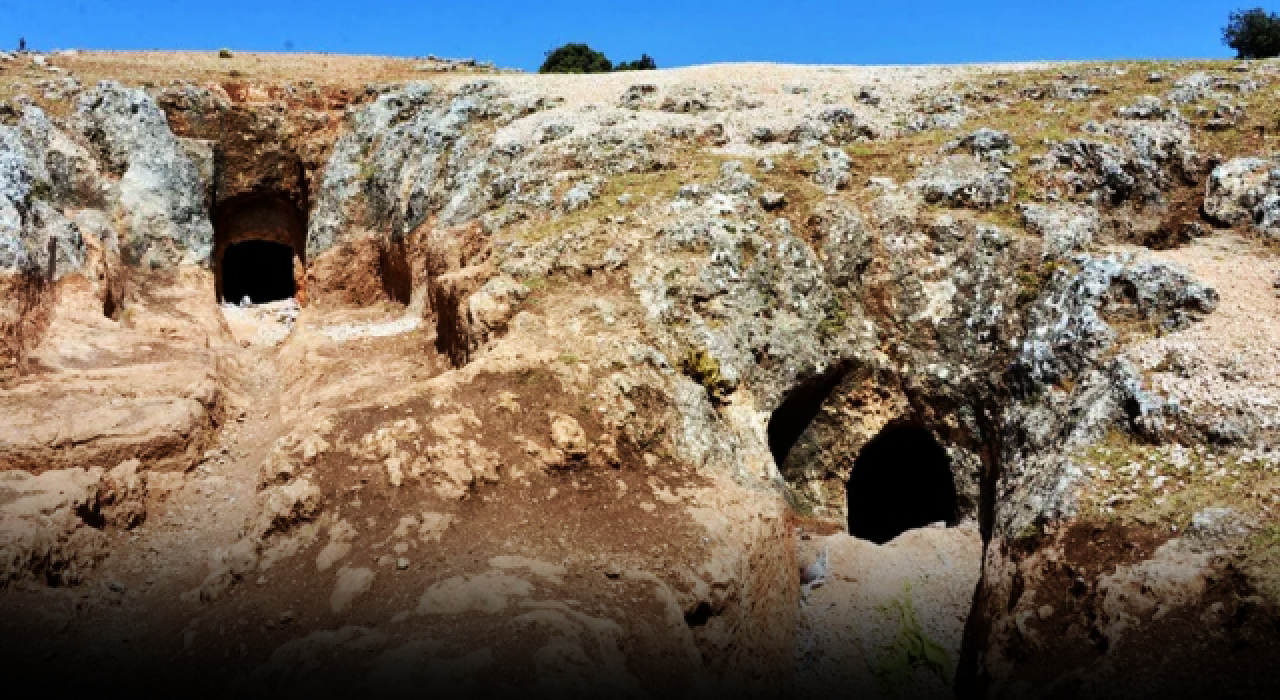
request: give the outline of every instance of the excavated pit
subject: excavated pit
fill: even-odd
[[[236,303],[247,297],[256,304],[296,297],[301,301],[305,301],[305,220],[298,205],[284,196],[259,194],[231,199],[217,206],[212,217],[215,230],[214,267],[217,296],[220,301]]]
[[[909,530],[940,522],[954,524],[957,517],[957,498],[949,457],[943,448],[924,427],[909,425],[888,426],[862,448],[856,460],[847,485],[849,534],[882,545]]]

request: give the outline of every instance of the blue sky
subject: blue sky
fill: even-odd
[[[311,0],[305,3],[263,0],[0,0],[0,48],[13,48],[21,35],[35,48],[174,49],[232,49],[474,57],[511,67],[535,70],[547,49],[568,41],[586,41],[618,62],[649,52],[662,67],[725,61],[772,61],[802,63],[939,63],[1049,59],[1224,57],[1233,55],[1219,40],[1228,11],[1256,3],[1207,0],[958,1],[716,0],[450,0],[446,2],[390,0]]]

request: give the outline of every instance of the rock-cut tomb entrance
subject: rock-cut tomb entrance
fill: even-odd
[[[218,206],[213,217],[215,230],[214,269],[218,300],[229,303],[238,303],[247,297],[254,305],[300,296],[304,284],[305,222],[297,206],[286,198],[274,195],[253,195],[231,199]]]

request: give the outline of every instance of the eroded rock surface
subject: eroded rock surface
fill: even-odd
[[[1035,696],[1227,692],[1269,698],[1276,680],[1255,673],[1276,650],[1277,345],[1271,161],[1229,132],[1249,127],[1272,66],[1246,66],[1247,75],[1170,66],[1163,97],[1130,65],[835,69],[715,67],[597,76],[442,76],[398,85],[178,83],[159,88],[72,82],[47,92],[75,97],[70,115],[37,93],[0,109],[0,624],[18,669],[98,677],[143,663],[156,690],[230,694],[385,694],[703,696]],[[927,498],[939,508],[874,543],[847,535],[869,507],[905,509]],[[861,459],[891,438],[917,441],[942,476],[927,481],[914,463],[879,456],[874,479]],[[282,267],[245,271],[227,263],[226,250],[252,240],[286,247]],[[219,305],[227,283],[276,274],[287,299]]]

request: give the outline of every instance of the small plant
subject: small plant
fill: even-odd
[[[952,680],[952,662],[946,650],[928,637],[917,620],[912,600],[911,585],[907,582],[902,596],[880,610],[890,618],[897,617],[898,633],[893,642],[880,649],[880,662],[873,670],[878,679],[892,692],[905,688],[918,667],[924,667],[937,674],[944,684],[950,684]]]
[[[849,313],[836,297],[832,297],[825,310],[825,315],[818,325],[817,329],[821,337],[828,340],[841,334],[845,329],[849,317]]]
[[[223,59],[228,59],[233,58],[234,54],[229,48],[223,48],[219,49],[218,56]]]
[[[558,358],[561,363],[568,365],[575,365],[579,363],[579,359],[576,355],[567,353],[563,354]]]
[[[722,376],[719,362],[707,351],[703,349],[689,349],[682,363],[682,368],[685,374],[701,384],[712,398],[718,400],[722,399],[731,386]]]

